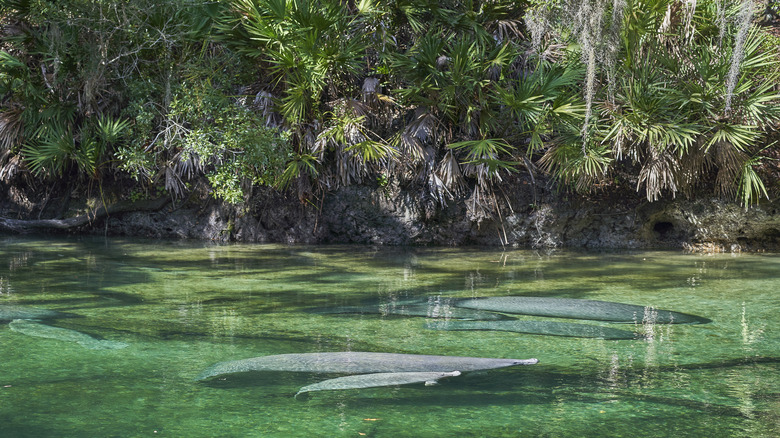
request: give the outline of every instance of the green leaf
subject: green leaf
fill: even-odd
[[[282,174],[277,180],[275,185],[279,188],[287,188],[291,182],[305,173],[312,177],[316,177],[318,174],[316,167],[317,161],[314,156],[307,154],[299,154],[294,160],[290,161]]]
[[[369,140],[366,140],[350,146],[344,150],[358,153],[361,158],[364,162],[376,162],[388,157],[394,157],[399,155],[398,151],[390,145],[381,142]]]
[[[516,162],[498,159],[500,155],[508,155],[513,148],[503,139],[483,139],[458,142],[449,144],[448,147],[455,150],[465,151],[467,155],[467,159],[463,164],[485,165],[491,173],[503,170],[515,171]]]
[[[753,166],[759,164],[763,157],[754,157],[744,163],[740,175],[740,179],[738,185],[742,203],[745,208],[754,203],[758,203],[759,199],[762,195],[768,199],[769,197],[763,182],[760,177],[756,172]]]
[[[28,143],[22,149],[22,153],[31,171],[37,176],[42,176],[47,175],[54,176],[58,176],[62,175],[75,151],[76,147],[74,138],[70,130],[58,125],[41,127],[42,135],[40,141],[32,144]]]
[[[707,142],[704,150],[707,151],[714,145],[720,143],[725,143],[730,145],[740,151],[747,151],[750,147],[754,145],[758,137],[756,126],[736,124],[721,123],[714,127],[714,131]]]
[[[110,116],[103,114],[102,113],[97,122],[98,134],[102,141],[108,144],[116,143],[123,131],[130,126],[130,121],[126,119],[124,120],[115,120]]]

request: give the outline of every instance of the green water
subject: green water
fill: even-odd
[[[128,346],[116,349],[91,349],[67,339],[37,337],[11,330],[7,322],[0,323],[0,437],[259,437],[369,436],[378,437],[584,437],[780,437],[780,306],[777,301],[780,284],[780,254],[690,255],[673,252],[584,253],[437,248],[295,247],[276,245],[225,245],[139,240],[3,238],[0,242],[0,304],[22,305],[70,313],[79,317],[49,320],[45,324]],[[646,339],[609,340],[484,331],[456,332],[425,330],[426,317],[316,314],[312,308],[398,302],[416,298],[429,299],[432,304],[448,297],[524,295],[601,300],[652,306],[711,318],[710,324],[688,325],[613,324],[573,320],[645,333]],[[292,398],[299,388],[334,376],[276,372],[239,375],[204,383],[193,381],[200,372],[217,362],[274,354],[329,351],[363,351],[510,358],[539,358],[537,365],[470,373],[443,380],[439,386],[412,385],[314,393],[304,400]]]

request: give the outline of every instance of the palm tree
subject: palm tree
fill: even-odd
[[[777,122],[780,95],[773,85],[778,79],[778,59],[764,49],[764,34],[756,29],[750,30],[750,20],[742,18],[737,28],[727,25],[726,15],[746,17],[747,1],[741,7],[725,11],[719,1],[701,1],[693,5],[672,0],[628,0],[618,28],[613,20],[601,20],[603,30],[589,34],[609,35],[617,31],[620,48],[603,45],[595,57],[612,61],[604,64],[613,71],[587,72],[599,79],[591,91],[598,112],[586,117],[582,152],[578,156],[573,145],[565,147],[553,142],[542,161],[556,178],[565,182],[575,182],[578,190],[589,190],[593,185],[573,176],[584,175],[593,180],[605,179],[610,172],[630,172],[634,165],[640,170],[634,175],[638,190],[644,190],[648,200],[656,200],[665,194],[690,193],[712,168],[717,170],[716,185],[721,193],[735,193],[746,206],[766,192],[753,167],[760,161],[759,154],[765,130]],[[617,12],[594,0],[589,10],[616,17]],[[567,3],[569,10],[579,10],[584,3]],[[588,46],[580,39],[580,47]]]

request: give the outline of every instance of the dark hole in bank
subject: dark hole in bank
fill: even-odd
[[[660,239],[664,239],[670,236],[674,230],[674,225],[670,222],[656,222],[653,227],[653,231],[657,234]]]
[[[762,239],[767,243],[771,243],[776,244],[780,243],[780,230],[773,228],[768,228],[763,232]]]

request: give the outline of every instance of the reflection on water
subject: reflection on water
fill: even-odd
[[[592,253],[560,251],[549,253],[442,248],[298,247],[275,245],[225,245],[160,241],[5,238],[0,250],[0,306],[22,306],[66,313],[77,317],[15,323],[18,331],[0,322],[0,435],[17,437],[80,436],[394,436],[719,436],[780,437],[780,337],[771,335],[779,326],[777,291],[780,281],[780,256],[771,254],[698,256],[667,252]],[[292,398],[298,389],[338,375],[275,372],[231,375],[212,383],[193,380],[213,363],[275,354],[331,351],[362,351],[506,358],[539,358],[538,365],[468,373],[442,380],[438,386],[412,385],[316,392],[305,401]],[[511,314],[526,327],[558,327],[533,321],[587,324],[642,333],[644,337],[620,340],[498,331],[440,331],[425,326],[467,314],[452,304],[461,299],[492,296],[527,296],[605,301],[650,306],[634,325]],[[710,318],[707,324],[659,324],[653,309],[666,309]],[[127,345],[120,349],[87,349],[77,342],[94,342],[98,345]],[[363,309],[345,314],[316,310],[339,309]]]

